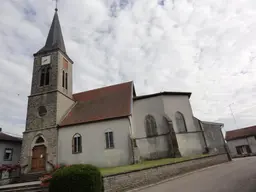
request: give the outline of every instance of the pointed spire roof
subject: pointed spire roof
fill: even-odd
[[[60,23],[58,15],[58,10],[56,7],[54,17],[52,22],[48,36],[46,41],[45,46],[36,53],[37,54],[54,50],[59,49],[66,54],[66,50],[64,41],[63,37]]]

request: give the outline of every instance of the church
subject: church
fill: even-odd
[[[23,139],[20,162],[23,173],[46,171],[52,170],[55,165],[84,163],[91,164],[101,167],[113,167],[132,164],[145,160],[187,156],[223,150],[224,141],[221,129],[224,124],[201,121],[193,116],[190,100],[191,92],[163,92],[146,95],[138,96],[133,81],[125,82],[79,93],[73,93],[72,69],[75,65],[66,50],[57,9],[56,9],[45,45],[38,51],[34,55],[31,91],[28,101],[26,124]],[[204,124],[211,127],[204,129]]]

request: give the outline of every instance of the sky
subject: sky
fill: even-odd
[[[138,95],[147,94],[163,91],[187,91],[192,92],[191,103],[194,115],[201,120],[223,122],[225,131],[256,124],[256,100],[253,99],[256,94],[256,0],[250,0],[110,0],[77,0],[73,1],[59,0],[59,16],[67,52],[74,62],[73,69],[73,80],[74,92],[78,92],[133,80]],[[54,14],[55,2],[51,0],[6,0],[1,2],[0,11],[0,124],[4,132],[21,135],[25,128],[27,105],[27,97],[30,93],[33,64],[33,54],[43,47]],[[234,114],[234,119],[231,114],[230,107]]]

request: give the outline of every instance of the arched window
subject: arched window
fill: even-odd
[[[182,113],[178,112],[177,111],[175,115],[176,123],[177,127],[179,132],[187,132],[187,129],[184,117]]]
[[[50,81],[50,69],[51,69],[49,65],[48,66],[44,66],[41,70],[40,81],[40,86],[42,86],[49,85]]]
[[[45,70],[44,67],[41,71],[40,82],[40,86],[44,86],[45,74]]]
[[[44,143],[45,142],[43,138],[41,136],[37,138],[35,143],[37,144]]]
[[[106,131],[105,134],[106,148],[107,149],[115,148],[114,147],[114,139],[113,132],[111,131]]]
[[[65,71],[63,69],[62,74],[62,86],[64,89],[65,85]]]
[[[63,70],[62,73],[62,87],[66,89],[68,89],[68,73]]]
[[[46,76],[45,81],[45,85],[49,85],[50,79],[50,67],[49,65],[46,69]]]
[[[82,138],[80,134],[76,134],[73,136],[72,143],[72,152],[75,153],[81,153],[82,151]]]
[[[155,119],[152,115],[147,115],[145,118],[145,122],[146,136],[149,137],[157,136],[158,135],[157,130],[157,125]]]

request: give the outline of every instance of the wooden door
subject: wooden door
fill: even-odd
[[[31,166],[32,171],[43,171],[45,170],[46,160],[46,147],[43,145],[39,145],[41,146],[36,146],[33,148],[32,157],[32,168]]]

